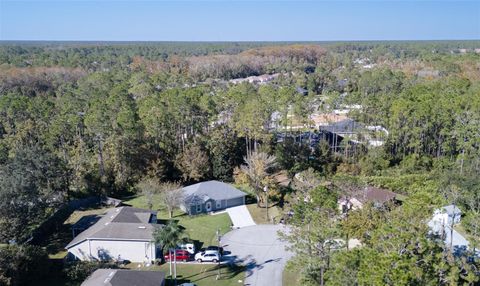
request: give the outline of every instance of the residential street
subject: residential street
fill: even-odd
[[[231,252],[232,260],[242,263],[247,266],[247,271],[244,285],[255,286],[269,285],[274,286],[282,286],[282,275],[285,264],[292,255],[285,250],[286,243],[278,239],[277,231],[286,229],[284,225],[255,225],[234,230],[224,235],[221,242],[227,252]]]

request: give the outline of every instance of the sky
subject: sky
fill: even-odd
[[[369,40],[427,40],[480,39],[480,0],[464,1],[448,1],[444,0],[430,1],[419,0],[399,1],[394,0],[352,1],[330,1],[314,0],[306,1],[272,0],[256,1],[250,0],[236,1],[232,0],[202,1],[138,1],[85,0],[81,1],[65,0],[48,1],[40,0],[19,1],[15,0],[0,0],[0,40],[115,41],[310,41]]]

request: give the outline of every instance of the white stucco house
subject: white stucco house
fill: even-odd
[[[440,237],[447,246],[452,247],[455,253],[464,251],[469,248],[469,243],[467,239],[462,235],[454,229],[452,227],[452,221],[454,225],[460,223],[461,217],[461,210],[454,205],[450,205],[437,209],[436,209],[431,219],[428,223],[429,228],[431,233],[435,235]]]
[[[207,181],[185,187],[182,189],[183,195],[182,193],[183,198],[180,207],[183,211],[191,215],[216,211],[245,204],[245,198],[246,194],[229,184],[218,181]]]
[[[103,260],[127,260],[133,262],[152,262],[160,255],[159,248],[155,244],[153,238],[153,231],[158,227],[156,213],[155,211],[147,210],[124,206],[108,210],[96,223],[79,234],[66,246],[70,256],[72,256],[76,259],[87,261]]]
[[[434,214],[432,218],[432,221],[438,222],[438,223],[446,225],[450,225],[455,224],[460,223],[462,213],[460,209],[457,206],[453,205],[448,205],[434,211]]]

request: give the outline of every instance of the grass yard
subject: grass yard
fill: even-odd
[[[199,215],[194,217],[190,217],[186,215],[180,217],[176,217],[176,219],[179,218],[179,224],[186,228],[186,232],[192,240],[197,240],[204,243],[205,246],[217,244],[216,232],[219,228],[221,236],[229,231],[230,231],[231,223],[230,217],[226,212],[221,214],[213,215]]]
[[[453,229],[455,230],[463,236],[468,239],[470,238],[463,226],[461,224],[457,224],[455,225],[454,225]]]
[[[283,274],[283,279],[282,277],[283,283],[283,285],[293,286],[297,285],[301,285],[300,278],[300,273],[297,271],[292,270],[287,268],[285,268]]]
[[[267,221],[266,214],[266,208],[259,208],[256,203],[251,203],[253,204],[248,204],[247,207],[252,217],[256,224],[271,224],[273,218],[275,221],[275,223],[278,223],[282,215],[282,213],[281,209],[277,206],[275,205],[271,206],[270,205],[268,210],[269,214],[270,221]]]
[[[180,225],[184,227],[190,239],[194,240],[199,242],[199,246],[217,245],[216,234],[217,229],[219,229],[222,235],[230,230],[231,222],[230,218],[227,213],[225,213],[214,215],[208,215],[206,214],[202,215],[190,216],[177,209],[174,213],[173,219],[178,221]],[[154,200],[154,209],[158,210],[158,220],[160,221],[169,219],[168,213],[158,198]],[[125,203],[139,208],[147,208],[145,197],[139,196],[125,202]]]
[[[67,252],[64,248],[69,242],[73,239],[72,226],[83,218],[92,218],[105,213],[108,208],[98,208],[94,209],[79,210],[74,211],[58,230],[45,241],[42,246],[45,248],[51,259],[62,259],[66,256]]]
[[[63,224],[67,224],[72,225],[76,223],[81,219],[86,216],[92,216],[101,215],[105,213],[109,209],[111,209],[109,207],[106,207],[102,208],[95,208],[83,210],[78,210],[73,212],[70,216]]]
[[[137,196],[134,196],[124,200],[124,203],[131,205],[137,208],[148,209],[148,204],[145,196],[141,195]],[[164,206],[162,202],[161,197],[159,194],[153,194],[152,199],[153,209],[164,211]],[[167,215],[166,210],[165,213]]]
[[[476,237],[468,233],[467,232],[462,224],[459,223],[454,226],[454,230],[455,230],[463,236],[464,236],[464,238],[468,240],[472,245],[475,244],[474,241],[479,241],[480,239],[480,237]],[[478,245],[478,242],[477,243]]]
[[[218,265],[210,264],[179,264],[177,266],[177,283],[179,284],[189,282],[194,283],[198,286],[211,286],[213,285],[224,286],[243,285],[244,275],[244,271],[243,267],[237,266],[230,267],[226,265],[220,265],[220,279],[217,280],[218,270]],[[169,264],[166,263],[161,265],[156,265],[145,268],[135,268],[135,264],[131,265],[132,269],[157,271],[159,270],[164,272],[168,277],[169,273]],[[167,279],[166,286],[174,285],[173,280]]]

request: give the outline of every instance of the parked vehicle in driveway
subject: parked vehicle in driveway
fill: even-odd
[[[191,259],[191,255],[188,251],[184,250],[177,249],[176,252],[176,260],[179,261],[183,261],[185,262],[190,260]],[[173,251],[170,253],[166,253],[164,256],[165,260],[168,261],[171,259],[173,261],[175,257]]]
[[[223,256],[224,249],[222,248],[224,247],[213,246],[209,246],[205,248],[203,248],[202,247],[201,252],[208,251],[216,251],[221,255],[219,256]]]
[[[182,244],[178,245],[178,247],[179,249],[188,251],[189,253],[193,255],[196,251],[195,246],[193,243],[184,243],[186,244]]]
[[[202,262],[212,262],[216,263],[216,262],[220,261],[220,256],[218,252],[219,251],[203,251],[205,252],[200,252],[195,255],[195,260],[201,263]]]

